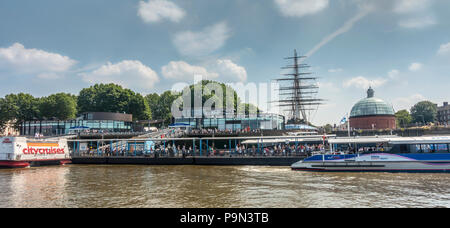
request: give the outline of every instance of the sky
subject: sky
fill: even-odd
[[[173,88],[178,83],[193,83],[194,75],[202,75],[206,78],[229,83],[257,84],[270,83],[284,72],[281,68],[289,63],[283,58],[292,55],[295,48],[302,55],[309,56],[302,61],[312,66],[309,70],[318,76],[319,96],[327,101],[314,112],[310,113],[312,123],[318,125],[339,123],[357,101],[365,97],[369,85],[375,89],[375,96],[392,104],[395,110],[408,109],[417,102],[427,100],[440,104],[450,99],[450,1],[444,0],[210,0],[31,0],[1,0],[0,8],[0,95],[23,92],[39,97],[61,92],[77,94],[82,89],[97,83],[115,83],[143,94],[160,93]]]

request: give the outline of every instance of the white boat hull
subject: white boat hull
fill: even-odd
[[[404,156],[385,154],[371,154],[369,155],[358,156],[348,159],[337,159],[333,160],[328,157],[321,160],[308,160],[297,162],[290,167],[294,170],[305,171],[313,171],[336,172],[450,172],[450,160],[416,160]],[[316,156],[316,158],[320,158],[320,156]]]
[[[50,140],[36,140],[23,137],[0,137],[0,168],[4,167],[9,168],[24,168],[32,166],[53,165],[63,165],[71,162],[70,154],[67,141],[66,139]]]

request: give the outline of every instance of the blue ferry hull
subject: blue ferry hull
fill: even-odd
[[[291,169],[298,171],[331,172],[383,172],[400,173],[404,172],[413,173],[450,173],[450,154],[397,154],[375,153],[377,154],[353,155],[319,155],[308,158],[303,161],[298,162],[292,165]]]

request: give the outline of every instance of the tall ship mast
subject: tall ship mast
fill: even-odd
[[[282,78],[276,80],[280,85],[279,92],[280,90],[280,100],[277,102],[283,111],[287,111],[289,114],[287,124],[305,124],[310,125],[311,117],[310,113],[317,110],[318,106],[325,100],[317,98],[318,90],[318,86],[316,82],[317,78],[313,76],[313,73],[304,71],[310,67],[309,65],[301,63],[306,56],[299,56],[296,50],[294,50],[294,56],[284,58],[287,60],[292,60],[293,64],[281,68],[291,70],[291,73],[282,74]]]

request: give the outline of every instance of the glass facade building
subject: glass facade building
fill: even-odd
[[[37,133],[44,135],[44,136],[61,135],[72,133],[79,131],[86,131],[84,130],[92,131],[115,132],[129,132],[133,130],[132,115],[116,113],[84,113],[78,119],[63,121],[53,120],[31,121],[23,122],[20,126],[20,135],[34,135]]]
[[[241,130],[248,129],[253,130],[257,129],[264,130],[284,130],[285,126],[285,117],[280,115],[274,114],[268,114],[260,114],[253,116],[238,115],[232,118],[228,118],[224,117],[218,118],[215,117],[211,118],[206,117],[200,118],[189,117],[175,118],[174,125],[184,125],[193,129],[217,129],[222,131],[225,130]]]

